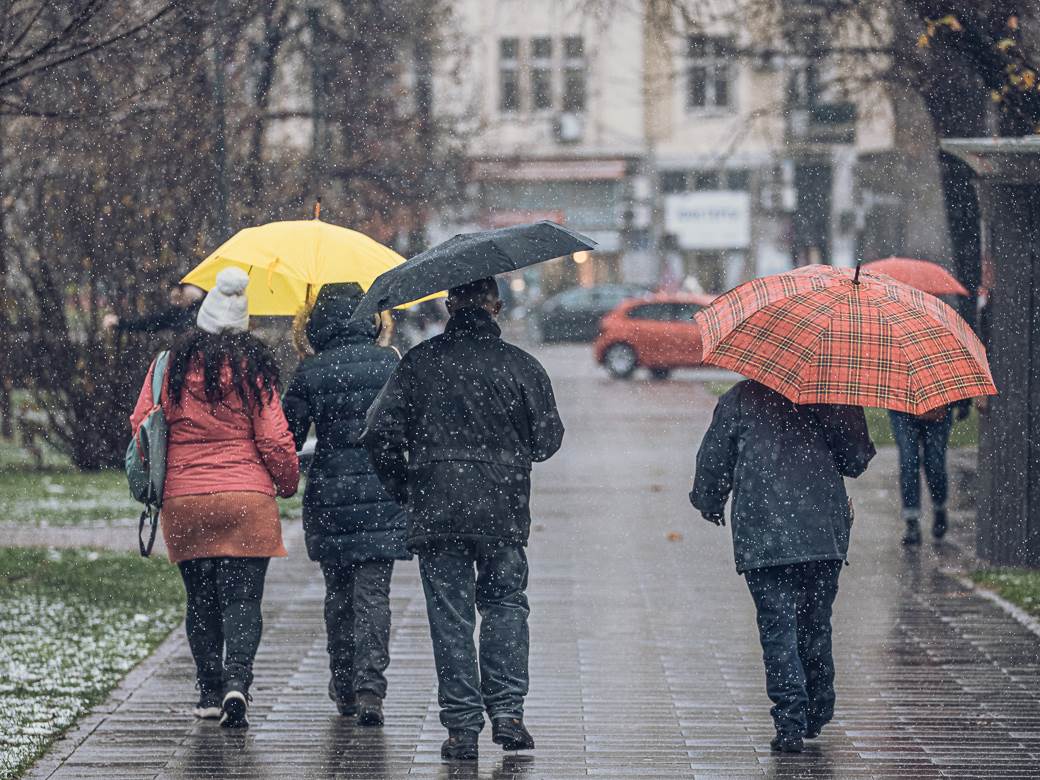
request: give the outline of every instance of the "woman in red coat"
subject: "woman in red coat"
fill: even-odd
[[[299,464],[277,391],[278,371],[270,350],[248,332],[245,287],[249,279],[239,269],[227,269],[217,276],[217,284],[204,301],[197,317],[198,328],[182,336],[171,351],[160,402],[169,425],[167,469],[160,523],[171,561],[179,565],[187,594],[186,631],[196,666],[200,700],[193,713],[200,718],[220,718],[221,726],[247,727],[246,711],[253,663],[262,631],[261,602],[269,558],[286,556],[275,496],[289,497],[297,491]],[[152,363],[130,422],[135,432],[151,408]]]

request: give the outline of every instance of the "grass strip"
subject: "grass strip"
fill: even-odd
[[[60,736],[93,706],[102,701],[117,683],[155,648],[182,619],[184,591],[177,569],[164,560],[143,559],[135,555],[84,550],[60,550],[37,548],[0,548],[0,780],[18,777]]]
[[[1003,598],[1035,616],[1040,616],[1040,570],[1012,569],[990,569],[971,572],[971,579],[977,584],[995,592]]]

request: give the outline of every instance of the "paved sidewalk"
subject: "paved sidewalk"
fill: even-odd
[[[729,533],[701,521],[686,500],[697,439],[708,423],[715,398],[686,376],[665,383],[608,381],[591,367],[586,348],[560,347],[541,353],[554,380],[568,431],[563,453],[535,471],[535,529],[531,543],[532,685],[527,716],[539,749],[507,757],[483,733],[478,767],[442,765],[437,754],[441,739],[429,639],[415,562],[399,565],[393,585],[393,628],[386,728],[366,730],[338,717],[324,693],[327,680],[319,569],[305,560],[298,528],[290,531],[291,558],[271,565],[264,639],[257,662],[253,728],[241,735],[191,720],[191,661],[179,631],[123,684],[112,698],[40,763],[30,776],[63,778],[312,777],[369,778],[776,777],[1036,777],[1040,772],[1040,639],[943,572],[961,564],[953,547],[900,549],[894,451],[883,452],[864,478],[852,483],[858,514],[850,565],[843,574],[834,623],[839,693],[835,720],[803,756],[770,756],[771,727],[750,596],[733,568]]]

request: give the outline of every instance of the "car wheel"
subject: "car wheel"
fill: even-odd
[[[638,364],[636,352],[630,345],[623,343],[616,343],[607,348],[603,357],[603,363],[610,375],[619,379],[625,379],[631,376]]]
[[[667,380],[671,374],[670,369],[664,368],[652,368],[650,371],[650,375],[652,379],[660,381]]]

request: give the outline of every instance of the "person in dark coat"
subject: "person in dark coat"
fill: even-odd
[[[528,690],[528,619],[526,546],[530,529],[530,471],[532,462],[545,461],[560,448],[564,431],[547,374],[534,357],[502,340],[495,319],[501,308],[496,281],[491,277],[452,289],[447,300],[450,319],[444,333],[409,350],[370,410],[363,438],[385,487],[409,511],[408,547],[418,554],[439,681],[440,720],[449,732],[440,754],[447,759],[475,760],[485,709],[492,722],[493,740],[507,750],[531,749],[535,743],[523,724],[523,703]],[[475,606],[482,616],[479,657],[474,647]]]
[[[861,475],[875,453],[861,407],[795,404],[756,381],[739,382],[720,399],[698,453],[691,503],[709,521],[723,526],[726,500],[732,493],[731,526],[737,572],[744,574],[755,605],[776,734],[770,747],[783,752],[801,752],[804,738],[815,738],[832,717],[834,705],[834,669],[831,645],[831,612],[842,564],[846,560],[853,515],[843,478]]]
[[[198,287],[188,284],[178,284],[171,287],[169,293],[169,306],[135,317],[130,316],[121,318],[114,314],[107,314],[103,319],[103,326],[121,333],[147,333],[151,334],[170,331],[178,334],[190,330],[195,324],[205,293]]]
[[[356,283],[323,285],[306,325],[306,335],[316,354],[300,363],[284,398],[284,409],[298,449],[302,447],[313,420],[318,439],[304,497],[303,520],[308,557],[320,563],[326,584],[325,617],[331,673],[329,692],[342,715],[356,715],[363,725],[383,724],[382,701],[388,688],[384,673],[389,663],[390,612],[389,591],[394,561],[411,557],[406,548],[407,515],[383,488],[359,439],[367,410],[399,361],[396,351],[376,345],[377,321],[350,322],[350,317],[364,293]]]

